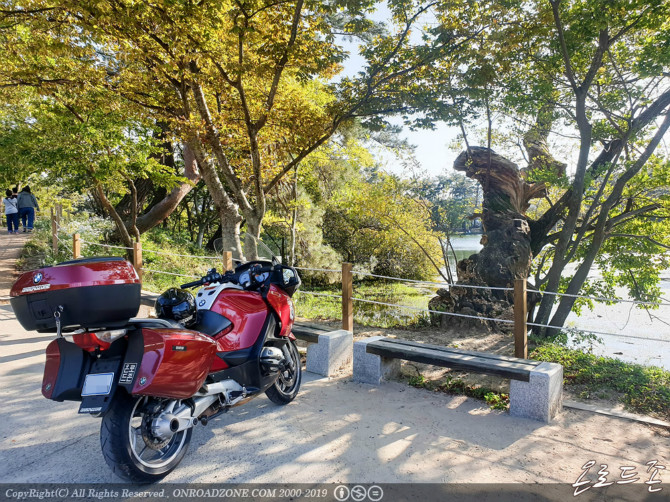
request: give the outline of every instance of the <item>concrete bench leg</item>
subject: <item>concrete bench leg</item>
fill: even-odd
[[[399,373],[400,367],[400,360],[386,358],[373,354],[366,353],[366,348],[368,343],[384,338],[380,336],[368,338],[354,343],[353,352],[353,380],[357,382],[378,385],[381,381]]]
[[[544,362],[531,371],[529,382],[510,380],[510,415],[519,417],[528,418],[548,423],[555,417],[561,407],[563,383],[563,369],[560,364]]]
[[[351,332],[343,330],[340,330],[331,332],[319,334],[318,342],[309,344],[307,348],[307,353],[306,370],[324,376],[332,376],[344,366],[350,363],[352,359],[353,343],[353,336]]]

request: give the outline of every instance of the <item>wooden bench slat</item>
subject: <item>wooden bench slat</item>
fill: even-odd
[[[294,324],[292,331],[296,338],[306,341],[310,343],[317,343],[320,334],[327,333],[328,331],[321,329],[316,328],[309,326]]]
[[[422,363],[449,367],[462,370],[474,370],[479,372],[491,374],[522,381],[530,381],[530,372],[536,365],[516,362],[475,355],[451,353],[441,347],[436,350],[430,347],[420,347],[395,343],[391,339],[374,341],[368,344],[366,350],[369,353],[385,357],[407,360]]]
[[[525,360],[514,357],[484,352],[470,351],[462,349],[440,346],[436,345],[397,339],[387,338],[383,340],[386,342],[422,348],[429,348],[435,350],[439,350],[451,353],[456,353],[473,356],[513,362],[517,363],[522,361],[526,364],[533,366],[538,366],[542,361]]]

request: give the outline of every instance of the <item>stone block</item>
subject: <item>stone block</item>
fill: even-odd
[[[350,364],[352,360],[353,342],[353,336],[351,332],[343,330],[336,330],[338,331],[327,332],[319,334],[317,343],[312,343],[307,346],[307,353],[306,370],[324,376],[333,376],[342,368]]]
[[[531,371],[529,382],[510,380],[510,415],[520,417],[532,419],[548,423],[554,418],[561,408],[563,384],[563,369],[560,364],[544,362]]]
[[[355,342],[353,348],[353,380],[360,383],[365,383],[374,385],[378,385],[384,380],[398,374],[400,369],[400,360],[386,358],[373,354],[366,353],[367,344],[385,338],[382,336],[377,336]]]

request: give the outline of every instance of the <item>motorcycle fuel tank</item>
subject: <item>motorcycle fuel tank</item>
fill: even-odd
[[[259,293],[232,289],[226,289],[221,291],[210,309],[231,321],[233,326],[231,330],[221,336],[215,337],[219,345],[219,351],[228,352],[247,348],[252,346],[260,335],[268,313],[268,307]]]

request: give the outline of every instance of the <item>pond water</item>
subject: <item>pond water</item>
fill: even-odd
[[[451,237],[451,244],[455,253],[449,253],[449,264],[453,271],[455,271],[456,261],[454,261],[453,254],[455,254],[458,261],[468,257],[473,254],[479,252],[483,247],[480,242],[483,234],[471,234],[467,235],[457,235]]]
[[[594,303],[594,311],[584,308],[579,316],[575,312],[571,313],[565,323],[565,327],[608,333],[612,335],[598,335],[602,342],[593,346],[593,352],[600,355],[618,358],[625,361],[658,366],[670,371],[670,305],[664,305],[656,309],[647,310],[626,302],[610,306],[600,303]],[[459,261],[482,249],[480,234],[452,236],[452,246]],[[666,271],[662,276],[660,287],[666,302],[670,302],[670,271]],[[624,288],[618,288],[617,295],[624,299],[629,299]],[[592,278],[599,278],[599,271],[595,268],[588,276]],[[453,257],[450,255],[450,265],[454,267]]]

